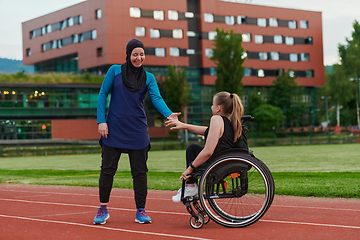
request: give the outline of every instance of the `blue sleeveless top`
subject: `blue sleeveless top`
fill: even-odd
[[[97,123],[102,123],[106,122],[108,126],[108,138],[106,139],[102,137],[100,139],[104,144],[110,147],[125,149],[142,149],[146,147],[150,144],[146,115],[144,110],[143,103],[147,91],[154,105],[157,109],[165,118],[172,114],[160,94],[154,75],[146,71],[146,86],[137,92],[133,92],[127,89],[122,80],[121,65],[114,65],[109,68],[100,90],[98,99],[97,116]],[[107,115],[105,120],[106,97],[111,91],[111,96],[110,103]]]

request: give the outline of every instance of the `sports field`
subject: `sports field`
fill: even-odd
[[[254,154],[268,165],[274,176],[276,187],[276,194],[281,195],[332,197],[360,198],[360,144],[331,144],[326,145],[285,146],[265,147],[253,147]],[[100,154],[88,154],[84,155],[73,155],[18,157],[0,158],[0,183],[42,184],[54,185],[88,186],[97,187],[101,160]],[[148,184],[150,189],[165,190],[177,190],[180,185],[179,177],[185,166],[185,150],[171,150],[167,151],[150,151],[148,163],[149,171]],[[114,188],[132,188],[132,183],[128,158],[125,153],[121,158],[118,171],[115,179]]]

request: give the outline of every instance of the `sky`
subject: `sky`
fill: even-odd
[[[332,65],[339,62],[338,49],[338,44],[346,44],[346,38],[350,37],[353,30],[353,24],[356,20],[360,22],[360,0],[303,0],[299,1],[289,0],[235,0],[245,3],[295,9],[318,11],[322,12],[323,26],[323,37],[324,65]],[[0,58],[5,58],[21,60],[23,58],[22,53],[22,38],[21,23],[32,19],[61,9],[85,1],[83,0],[0,0]],[[165,1],[173,1],[171,0],[162,0]]]

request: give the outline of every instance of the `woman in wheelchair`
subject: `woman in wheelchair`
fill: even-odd
[[[199,167],[201,168],[205,168],[207,160],[212,156],[227,149],[237,148],[241,147],[242,139],[241,140],[242,126],[241,121],[244,111],[244,110],[241,100],[236,93],[220,92],[213,97],[213,102],[211,108],[213,116],[211,117],[209,127],[186,124],[175,119],[172,119],[166,122],[167,126],[172,125],[171,130],[184,129],[205,137],[205,143],[204,147],[194,144],[189,146],[186,151],[186,158],[187,168],[181,175],[180,180],[184,179],[186,182],[184,197],[197,195],[198,191],[197,180],[192,177],[191,173]],[[181,188],[180,188],[177,195],[173,196],[172,199],[175,203],[181,202]]]

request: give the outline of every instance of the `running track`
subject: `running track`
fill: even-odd
[[[189,224],[190,217],[182,203],[173,204],[171,197],[175,192],[149,190],[146,210],[154,223],[145,225],[134,222],[135,216],[133,191],[124,189],[113,189],[110,201],[109,210],[110,218],[105,225],[93,225],[92,221],[98,208],[98,188],[91,188],[56,186],[42,186],[7,184],[0,184],[0,239],[50,239],[54,240],[61,239],[139,239],[143,240],[154,239],[158,240],[187,239],[274,239],[278,240],[313,239],[360,239],[360,200],[346,199],[303,198],[297,197],[276,196],[270,209],[261,220],[254,224],[245,228],[226,228],[211,221],[200,229],[193,229]]]

